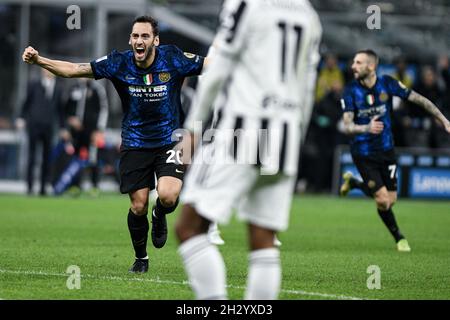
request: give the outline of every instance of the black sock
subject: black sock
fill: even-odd
[[[176,208],[179,202],[179,198],[178,197],[174,205],[170,207],[167,207],[163,206],[159,198],[159,196],[156,201],[156,204],[155,213],[158,218],[160,215],[164,215],[172,213]]]
[[[352,189],[359,189],[367,196],[373,198],[373,195],[371,191],[366,184],[362,181],[355,178],[351,178],[349,183],[350,183],[351,190]]]
[[[147,218],[147,214],[140,216],[133,213],[130,208],[128,215],[128,226],[129,230],[136,256],[136,258],[145,258],[147,255],[147,251],[146,251],[148,235],[149,227],[149,223]]]
[[[399,228],[396,222],[396,220],[392,211],[391,208],[386,211],[381,211],[383,210],[378,209],[378,213],[380,217],[394,238],[396,242],[397,242],[405,237],[400,233],[400,232]]]

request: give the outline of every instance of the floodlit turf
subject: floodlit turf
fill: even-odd
[[[95,199],[83,196],[79,199],[61,198],[30,198],[23,196],[0,195],[0,299],[192,299],[193,295],[186,282],[186,276],[176,249],[173,226],[177,213],[169,215],[169,239],[164,249],[154,249],[149,242],[150,271],[141,277],[126,273],[134,260],[126,223],[128,204],[127,196],[103,195]],[[295,198],[292,209],[290,230],[280,235],[283,276],[281,299],[331,299],[348,298],[383,299],[450,299],[450,202],[400,200],[394,210],[398,221],[412,248],[412,253],[398,253],[394,243],[378,216],[371,199],[341,199],[329,197],[301,196]],[[230,225],[220,227],[227,245],[220,247],[228,269],[229,296],[233,299],[242,299],[246,278],[247,264],[246,227],[234,219]],[[68,276],[65,272],[70,265],[77,265],[81,271],[81,289],[69,290],[66,285]],[[381,272],[381,289],[368,290],[367,285],[367,267],[377,265]]]

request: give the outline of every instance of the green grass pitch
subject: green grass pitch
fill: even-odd
[[[128,197],[110,194],[94,199],[83,197],[78,199],[64,198],[32,198],[14,195],[0,195],[0,299],[192,299],[193,295],[187,283],[181,260],[177,253],[173,227],[178,211],[169,216],[169,240],[163,249],[154,249],[149,242],[150,271],[142,276],[128,275],[127,271],[134,259],[126,223]],[[415,201],[400,199],[394,209],[398,221],[412,248],[412,253],[397,253],[393,240],[377,215],[373,201],[366,199],[343,199],[321,196],[297,196],[293,202],[289,231],[280,234],[283,274],[281,299],[450,299],[450,203],[441,201]],[[231,299],[242,299],[244,291],[247,268],[246,226],[234,218],[230,224],[221,228],[226,245],[220,247],[227,267],[228,292]],[[68,278],[66,271],[71,264],[81,269],[81,289],[69,290],[66,285]],[[371,275],[366,270],[373,264],[380,268],[381,289],[367,289],[367,280]]]

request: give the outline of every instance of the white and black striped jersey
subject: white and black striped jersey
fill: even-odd
[[[186,127],[193,130],[195,121],[205,121],[210,112],[209,107],[213,104],[221,109],[220,114],[222,120],[218,128],[269,130],[265,141],[277,141],[270,148],[262,142],[255,142],[253,138],[247,141],[240,139],[234,151],[253,149],[258,153],[263,149],[273,161],[263,164],[270,167],[269,171],[281,171],[287,174],[296,174],[300,141],[304,139],[312,110],[317,64],[320,58],[318,51],[322,30],[318,15],[307,0],[227,0],[221,15],[221,25],[214,41],[214,54],[210,65],[199,85],[199,89],[192,111],[189,116]],[[219,97],[220,103],[213,103]]]

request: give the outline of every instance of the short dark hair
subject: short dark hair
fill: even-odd
[[[375,62],[377,66],[379,63],[379,58],[377,54],[374,50],[370,49],[365,49],[357,52],[357,54],[365,54],[372,58]]]
[[[136,23],[147,23],[151,24],[153,31],[154,36],[158,36],[159,34],[159,28],[157,20],[150,16],[144,15],[145,16],[140,16],[136,17],[132,24],[133,27]]]

